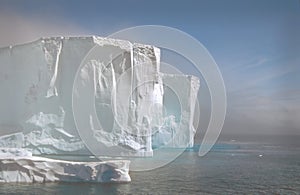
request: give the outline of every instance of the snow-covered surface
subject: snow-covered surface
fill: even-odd
[[[21,148],[26,148],[31,150],[33,154],[69,154],[90,153],[85,144],[90,144],[102,152],[104,148],[123,148],[117,155],[149,156],[153,155],[152,149],[166,145],[170,147],[185,147],[193,144],[193,139],[195,132],[193,125],[194,109],[199,86],[198,78],[191,76],[160,74],[160,50],[153,46],[134,43],[127,41],[92,36],[90,37],[60,37],[42,38],[34,42],[4,48],[0,48],[0,134],[0,147]],[[72,98],[73,83],[79,69],[79,83],[75,89],[75,95],[83,97],[82,93],[76,94],[79,87],[91,81],[94,93],[93,98],[96,115],[88,114],[84,115],[87,119],[87,125],[91,131],[77,131],[73,115]],[[162,111],[164,106],[176,104],[169,96],[164,84],[178,87],[175,90],[181,105],[180,109],[172,109],[167,112]],[[80,67],[82,61],[94,46],[99,46],[103,51],[107,52],[107,56],[102,59],[92,60]],[[119,53],[120,55],[112,57],[110,53]],[[105,150],[110,154],[111,150]],[[93,153],[98,153],[94,149]]]

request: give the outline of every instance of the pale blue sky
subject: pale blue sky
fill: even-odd
[[[227,90],[228,100],[228,112],[224,128],[225,133],[300,134],[300,25],[300,0],[209,0],[205,1],[197,0],[180,1],[168,0],[160,1],[156,0],[100,1],[63,1],[56,0],[46,1],[30,0],[26,1],[8,0],[0,3],[0,46],[31,41],[42,36],[69,35],[82,35],[93,34],[104,36],[127,27],[150,24],[159,25],[164,25],[177,28],[195,37],[209,50],[219,66],[223,76]],[[187,68],[186,72],[192,71]]]

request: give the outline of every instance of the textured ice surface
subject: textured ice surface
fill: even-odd
[[[0,136],[0,147],[27,148],[35,154],[74,154],[89,153],[84,144],[87,141],[108,148],[120,147],[125,149],[129,155],[151,156],[153,148],[167,145],[171,147],[185,147],[193,144],[193,137],[195,132],[193,126],[193,118],[195,103],[199,86],[199,81],[195,76],[169,75],[160,73],[160,50],[153,46],[139,44],[126,41],[97,37],[65,37],[43,38],[30,43],[0,49],[0,98]],[[72,93],[74,81],[77,71],[79,71],[79,86],[91,82],[93,89],[93,98],[96,115],[87,115],[87,124],[92,131],[87,131],[79,136],[74,119],[72,105]],[[80,67],[83,59],[94,46],[98,46],[105,51],[102,55],[107,57],[92,60]],[[173,100],[169,98],[169,91],[165,84],[177,86],[176,93],[181,105],[180,109],[175,109]],[[163,108],[166,104],[169,109],[164,113]],[[120,53],[116,56],[112,56],[111,53]],[[84,94],[76,94],[76,87],[75,94],[82,97]]]
[[[195,107],[197,99],[197,95],[200,84],[198,78],[194,76],[180,75],[164,74],[162,75],[163,83],[167,86],[179,86],[181,87],[169,89],[168,87],[165,87],[165,96],[164,103],[166,107],[171,107],[171,109],[167,109],[168,113],[166,113],[166,121],[164,124],[161,132],[166,132],[167,128],[169,133],[171,130],[173,134],[177,135],[172,137],[171,142],[171,147],[192,147],[194,143],[194,136],[196,132],[193,125]],[[180,105],[180,112],[176,108],[176,104],[171,97],[170,93],[175,93],[178,101],[177,105]],[[159,138],[165,136],[155,135]]]
[[[78,138],[63,130],[64,112],[61,107],[61,115],[45,114],[41,112],[33,116],[25,122],[39,128],[26,133],[24,132],[20,132],[7,135],[0,137],[0,147],[10,147],[27,148],[32,150],[33,154],[62,154],[67,151],[70,155],[73,152],[77,152],[81,150],[84,152],[84,143]]]
[[[29,151],[25,149],[19,148],[0,148],[0,158],[18,157],[31,157],[32,155],[33,154]]]
[[[53,182],[57,181],[74,182],[130,182],[131,180],[129,174],[129,161],[123,160],[110,161],[100,162],[73,162],[69,161],[57,160],[41,157],[31,156],[24,156],[18,157],[6,156],[4,159],[1,155],[1,149],[0,151],[0,182],[21,182],[25,183],[40,182]]]

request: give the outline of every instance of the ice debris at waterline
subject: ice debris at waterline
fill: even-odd
[[[60,160],[56,160],[42,157],[32,156],[31,153],[23,149],[8,149],[0,148],[0,182],[21,182],[25,183],[40,182],[53,182],[57,181],[74,182],[130,182],[131,180],[129,173],[129,161],[123,160],[116,160],[101,162],[76,162]]]
[[[57,115],[51,114],[45,114],[41,112],[31,117],[26,123],[35,125],[36,127],[40,127],[40,129],[31,131],[26,133],[22,132],[12,133],[14,134],[5,135],[0,137],[0,147],[11,147],[26,148],[31,150],[35,154],[62,154],[67,151],[69,154],[78,152],[85,153],[84,149],[84,145],[81,139],[77,138],[63,130],[64,113],[61,108],[61,114]]]
[[[193,76],[169,74],[160,72],[160,49],[153,46],[134,43],[128,41],[92,36],[90,37],[57,37],[43,38],[30,43],[2,48],[0,50],[0,87],[1,91],[0,112],[0,147],[23,148],[29,149],[35,154],[76,154],[89,153],[88,148],[100,148],[91,152],[96,155],[137,156],[153,156],[153,149],[161,147],[183,147],[192,146],[195,133],[193,123],[195,107],[199,85],[199,79]],[[97,46],[97,55],[92,56],[91,50]]]

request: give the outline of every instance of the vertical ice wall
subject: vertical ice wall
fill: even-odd
[[[127,41],[94,37],[61,37],[43,38],[30,43],[0,49],[0,88],[1,92],[0,111],[0,136],[0,147],[24,147],[33,149],[33,153],[44,153],[51,154],[62,153],[75,154],[88,153],[76,129],[72,107],[72,92],[75,75],[78,70],[88,73],[84,79],[93,79],[94,98],[97,117],[101,124],[101,131],[95,127],[95,134],[91,135],[97,138],[98,142],[115,147],[119,146],[129,148],[131,155],[152,156],[152,148],[168,143],[173,142],[173,147],[182,147],[188,142],[191,146],[194,134],[192,123],[195,102],[199,85],[197,78],[189,76],[168,75],[160,73],[160,50],[156,47],[133,43]],[[167,113],[163,113],[163,105],[168,102],[168,93],[163,84],[168,83],[179,87],[179,95],[182,106],[182,110]],[[83,67],[79,67],[83,59],[94,46],[106,47],[105,60],[95,58]],[[117,51],[121,54],[113,57],[109,53],[115,53]],[[180,121],[176,116],[180,114]],[[175,132],[180,136],[173,136]]]
[[[163,81],[165,88],[169,86],[178,86],[178,88],[172,88],[171,90],[176,93],[180,106],[180,111],[179,113],[175,110],[167,114],[176,116],[176,120],[179,125],[176,130],[177,136],[172,139],[172,145],[175,147],[192,147],[194,143],[194,136],[196,132],[193,125],[194,115],[197,98],[198,90],[200,86],[199,80],[196,76],[180,75],[163,74],[162,79],[163,77]],[[172,105],[173,103],[171,98],[168,98],[168,90],[165,90],[166,92],[164,100],[166,105],[168,100]]]
[[[82,38],[66,38],[56,37],[54,38],[43,38],[30,43],[0,49],[1,56],[0,59],[0,68],[6,72],[5,76],[1,74],[1,79],[5,79],[4,86],[1,86],[1,90],[0,131],[2,135],[8,134],[0,140],[0,145],[4,148],[7,144],[15,142],[24,147],[29,147],[33,149],[35,153],[46,153],[77,152],[83,150],[85,153],[84,146],[77,134],[72,114],[71,103],[72,80],[82,59],[86,54],[95,44],[92,37]],[[11,140],[9,134],[17,132],[11,136]],[[9,113],[9,121],[6,114]],[[8,97],[3,100],[2,97]]]
[[[198,91],[200,84],[198,78],[193,76],[185,75],[161,74],[161,77],[163,85],[163,107],[162,122],[160,122],[161,125],[154,129],[152,136],[152,144],[153,148],[167,147],[168,148],[181,148],[192,147],[194,143],[194,136],[196,132],[193,123],[195,109],[197,98]]]

